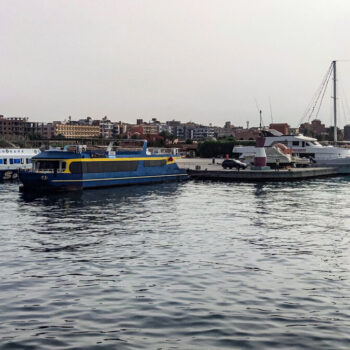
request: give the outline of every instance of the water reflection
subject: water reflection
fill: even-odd
[[[56,205],[67,204],[79,206],[100,205],[104,206],[107,203],[119,203],[134,198],[146,197],[151,195],[170,196],[174,194],[184,184],[176,182],[169,183],[150,185],[138,185],[132,186],[114,187],[102,189],[92,189],[81,191],[77,191],[58,193],[37,194],[28,192],[21,192],[20,195],[19,201],[25,203],[31,203],[40,204],[44,207],[52,205]]]

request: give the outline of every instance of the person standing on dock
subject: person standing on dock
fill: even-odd
[[[279,170],[280,166],[279,168],[280,163],[278,158],[276,158],[276,160],[275,171],[279,171]]]

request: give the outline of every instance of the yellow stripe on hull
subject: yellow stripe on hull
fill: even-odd
[[[127,177],[113,178],[93,179],[86,179],[62,180],[52,180],[52,182],[82,182],[101,181],[120,180],[134,179],[149,178],[162,177],[181,176],[187,176],[187,174],[174,174],[166,175],[158,174],[160,175],[145,176]]]

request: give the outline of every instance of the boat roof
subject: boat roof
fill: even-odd
[[[293,135],[295,134],[290,134],[286,135],[279,132],[273,129],[270,129],[266,131],[263,131],[263,134],[266,139],[270,138],[276,140],[276,139],[287,140],[295,139],[299,140],[310,141],[318,141],[316,140],[318,139],[306,136],[302,135],[304,134]]]
[[[31,155],[40,153],[40,150],[38,149],[33,149],[15,148],[0,148],[0,153],[2,156],[9,155]]]

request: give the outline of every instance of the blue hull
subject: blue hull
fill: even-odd
[[[156,183],[174,181],[180,181],[187,180],[188,176],[186,170],[179,169],[177,166],[170,166],[165,169],[152,169],[152,171],[144,171],[104,173],[74,174],[60,174],[46,173],[20,172],[19,177],[23,185],[22,190],[40,191],[66,191],[79,190],[91,188],[101,188],[106,187]]]

